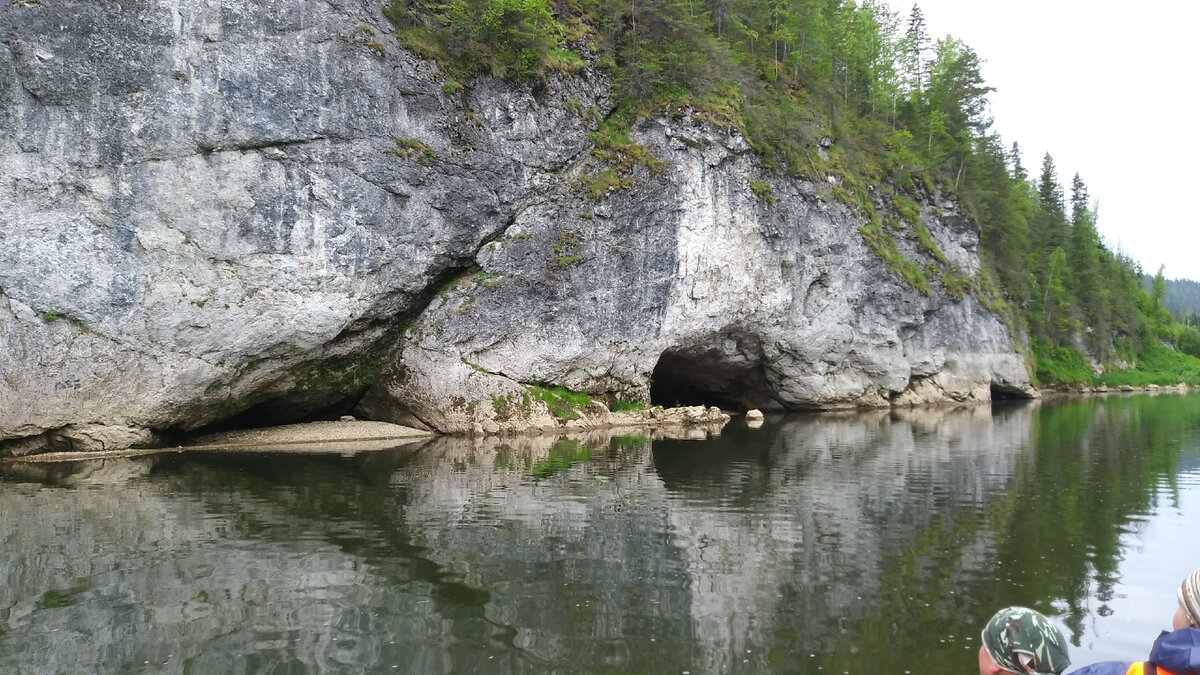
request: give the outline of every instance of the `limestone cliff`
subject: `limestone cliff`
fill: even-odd
[[[639,124],[632,136],[665,164],[661,173],[636,170],[632,185],[594,201],[579,189],[591,166],[589,132],[612,107],[606,78],[593,71],[526,87],[480,78],[460,90],[446,86],[436,67],[399,49],[375,3],[350,0],[273,0],[252,4],[213,0],[98,3],[65,1],[9,4],[0,11],[0,440],[9,454],[51,446],[112,447],[152,441],[150,431],[188,431],[242,415],[242,422],[288,421],[350,410],[369,392],[363,409],[456,432],[478,423],[517,425],[546,418],[544,406],[524,400],[528,385],[559,385],[609,399],[647,400],[653,376],[662,396],[702,397],[726,405],[821,408],[989,398],[991,388],[1028,393],[1028,378],[1002,321],[970,295],[958,299],[936,285],[927,296],[896,278],[862,242],[861,218],[808,183],[767,175],[741,138],[678,116]],[[928,195],[921,218],[947,259],[968,275],[978,269],[975,228],[950,202]],[[924,254],[913,242],[897,236],[901,252],[920,262]]]

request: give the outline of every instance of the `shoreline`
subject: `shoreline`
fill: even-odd
[[[1037,390],[1042,397],[1067,396],[1077,395],[1124,394],[1185,393],[1200,390],[1200,385],[1190,385],[1182,382],[1175,385],[1163,385],[1151,384],[1139,387],[1128,385],[1122,385],[1110,387],[1106,385],[1061,385],[1050,387],[1044,387]]]
[[[297,455],[335,454],[348,455],[393,449],[446,437],[459,437],[477,439],[529,437],[558,437],[581,433],[631,431],[675,428],[717,435],[738,413],[723,411],[715,407],[691,406],[664,408],[658,406],[634,411],[606,411],[541,425],[504,425],[476,423],[470,433],[447,434],[379,421],[358,420],[348,417],[335,421],[318,421],[218,433],[202,436],[180,445],[157,447],[135,447],[111,450],[69,450],[0,457],[0,463],[59,463],[128,458],[158,455],[208,452],[222,452]],[[1182,383],[1172,386],[1150,384],[1143,387],[1124,385],[1116,387],[1081,385],[1038,388],[1038,398],[1028,400],[1078,397],[1099,395],[1185,393],[1200,390],[1200,386]],[[845,412],[836,410],[786,411],[787,412]],[[761,426],[761,422],[749,422],[752,427]],[[994,405],[996,398],[985,402]],[[970,403],[956,402],[956,406]]]
[[[704,435],[718,433],[732,419],[731,415],[713,407],[692,406],[666,409],[656,407],[638,411],[610,412],[606,416],[565,420],[554,426],[531,426],[524,428],[506,428],[493,432],[462,434],[444,434],[391,423],[344,418],[337,421],[319,421],[218,433],[199,437],[186,444],[153,448],[130,448],[114,450],[56,451],[0,458],[0,463],[58,463],[139,457],[153,455],[210,452],[223,452],[298,455],[334,454],[347,455],[393,449],[446,437],[487,438],[558,436],[587,432],[663,429],[701,429]]]

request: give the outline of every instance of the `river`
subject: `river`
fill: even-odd
[[[1163,394],[1043,401],[976,408],[772,416],[757,430],[735,419],[719,437],[696,439],[591,436],[574,439],[440,439],[357,456],[193,454],[53,465],[8,465],[0,475],[0,672],[6,673],[472,673],[974,673],[981,625],[1000,606],[1023,603],[1055,616],[1071,639],[1073,663],[1142,657],[1175,610],[1175,585],[1200,562],[1200,394]]]

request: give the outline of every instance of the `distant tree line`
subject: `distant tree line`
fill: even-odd
[[[1182,325],[1175,326],[1175,344],[1177,349],[1193,356],[1200,357],[1200,329],[1200,301],[1200,282],[1186,279],[1168,279],[1161,281],[1162,269],[1155,277],[1144,275],[1144,285],[1152,294],[1162,289],[1164,304],[1173,317]]]
[[[1103,246],[1096,229],[1097,212],[1082,178],[1075,174],[1067,196],[1048,153],[1035,177],[1027,175],[1017,143],[1007,144],[991,130],[987,96],[992,90],[980,76],[981,59],[969,46],[951,37],[932,40],[919,5],[900,16],[878,0],[580,0],[394,0],[384,8],[404,45],[439,61],[450,77],[465,78],[481,71],[521,81],[580,69],[586,57],[610,72],[626,118],[684,105],[718,124],[742,131],[767,168],[798,177],[840,176],[838,197],[875,219],[867,193],[869,185],[908,194],[936,185],[957,197],[979,224],[984,267],[999,281],[1004,301],[988,305],[1004,313],[1015,335],[1028,341],[1036,378],[1044,382],[1090,380],[1089,362],[1131,365],[1145,349],[1184,344],[1200,355],[1200,333],[1177,324],[1170,315],[1162,272],[1147,286],[1136,262]],[[825,137],[835,140],[831,152],[822,155],[818,143]],[[991,286],[985,278],[972,283],[976,290]],[[952,274],[941,278],[950,291]]]
[[[1167,308],[1178,321],[1193,326],[1200,326],[1200,282],[1187,279],[1166,279],[1166,289],[1164,300]],[[1155,278],[1146,274],[1143,278],[1146,289],[1151,289]]]

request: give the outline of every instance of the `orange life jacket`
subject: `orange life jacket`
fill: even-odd
[[[1174,672],[1158,667],[1150,662],[1134,662],[1127,671],[1126,675],[1176,675]]]

